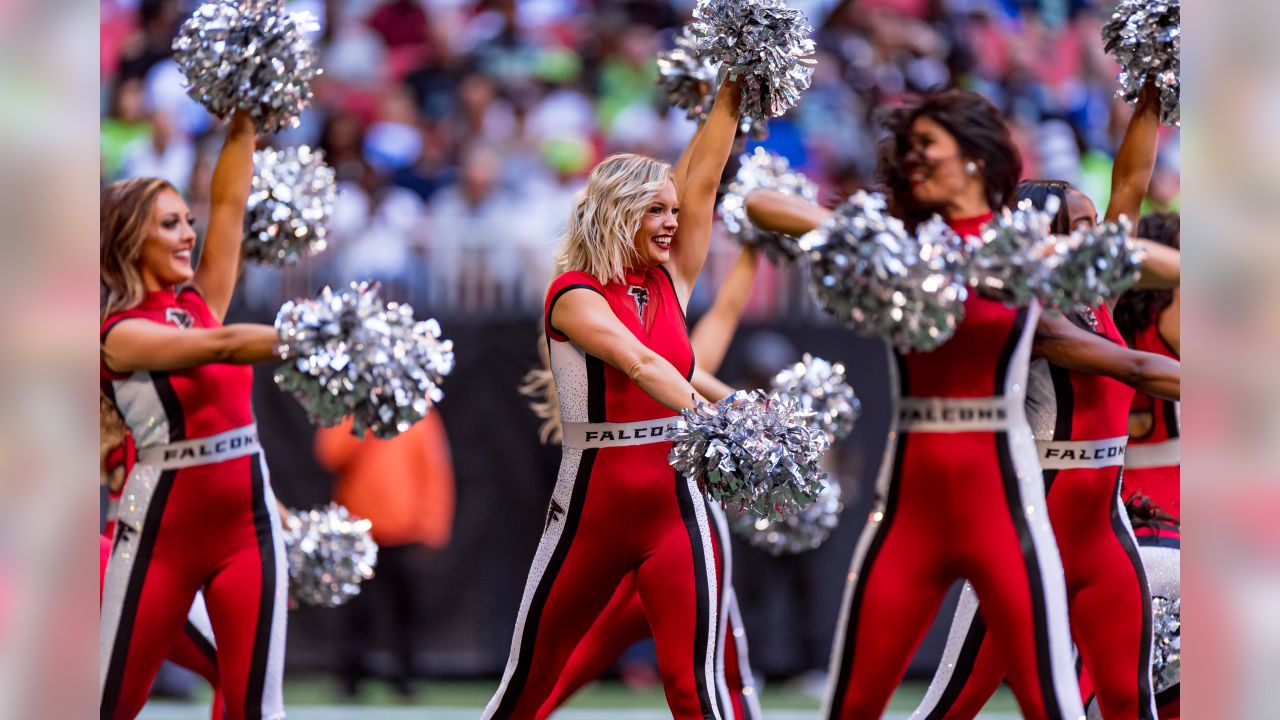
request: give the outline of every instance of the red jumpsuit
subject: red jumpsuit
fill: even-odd
[[[1068,371],[1038,359],[1031,364],[1026,410],[1040,451],[1049,512],[1065,571],[1072,632],[1092,690],[1105,718],[1156,720],[1150,670],[1152,633],[1151,600],[1138,548],[1119,494],[1127,436],[1128,410],[1135,391],[1123,383],[1100,375]],[[985,623],[971,586],[966,583],[953,621],[945,653],[924,700],[912,717],[929,720],[976,717],[1006,675],[1006,667],[985,637]],[[1106,307],[1093,310],[1097,333],[1117,344],[1125,344]]]
[[[224,711],[217,673],[216,645],[202,594],[198,593],[188,613],[186,623],[169,652],[166,659],[199,675],[206,680],[214,691],[211,714],[212,720],[223,720]],[[110,493],[105,524],[100,540],[100,602],[115,529],[120,493]],[[125,441],[110,453],[105,464],[108,472],[120,466],[128,473],[136,462],[136,450],[131,436],[125,435]]]
[[[631,572],[656,642],[660,672],[671,714],[678,719],[728,717],[716,688],[720,594],[713,541],[704,500],[696,478],[681,477],[666,461],[672,444],[661,439],[675,415],[647,394],[623,372],[576,347],[549,322],[556,302],[567,292],[596,292],[606,299],[615,315],[641,342],[690,376],[694,363],[682,309],[667,270],[658,266],[626,273],[624,282],[603,283],[583,272],[567,272],[554,280],[547,293],[545,324],[564,435],[562,463],[516,620],[510,656],[500,686],[484,712],[483,718],[543,718],[550,711],[544,707],[574,650]]]
[[[252,367],[208,363],[190,369],[120,374],[101,366],[102,387],[120,411],[138,447],[138,459],[124,484],[103,589],[100,629],[101,718],[133,718],[142,708],[157,670],[181,633],[197,592],[202,591],[217,644],[217,669],[229,719],[284,717],[281,687],[286,618],[287,576],[277,508],[260,449],[250,403]],[[220,325],[196,290],[149,292],[139,306],[107,318],[101,326],[101,341],[121,322],[155,322],[185,328],[212,328]]]
[[[624,578],[608,605],[574,651],[544,709],[548,713],[561,706],[586,684],[600,677],[628,647],[652,636],[637,589],[634,573]],[[718,503],[708,500],[706,504],[709,518],[714,529],[713,537],[719,570],[718,582],[723,589],[720,611],[720,644],[722,657],[717,657],[717,685],[724,707],[732,707],[732,716],[741,720],[756,720],[763,717],[749,662],[746,638],[732,583],[732,556],[727,519]]]
[[[965,317],[951,340],[928,353],[891,353],[891,387],[896,413],[878,483],[878,503],[855,550],[833,648],[830,677],[823,717],[850,720],[880,717],[951,584],[966,577],[989,612],[988,632],[999,653],[1010,662],[1009,680],[1025,718],[1078,718],[1084,715],[1072,660],[1062,567],[1047,515],[1037,450],[1023,410],[1031,345],[1039,307],[1012,309],[996,301],[973,296],[965,302]],[[951,223],[961,236],[976,236],[989,215]]]
[[[1158,521],[1141,524],[1134,529],[1150,581],[1152,595],[1172,599],[1180,596],[1179,580],[1180,546],[1180,403],[1138,393],[1130,410],[1131,430],[1136,431],[1130,438],[1130,449],[1126,457],[1123,493],[1126,502],[1139,493],[1173,518],[1173,523]],[[1134,333],[1134,348],[1178,359],[1179,355],[1159,334],[1158,323],[1154,317],[1151,323]],[[1161,690],[1157,695],[1160,719],[1167,720],[1180,716],[1180,683]]]

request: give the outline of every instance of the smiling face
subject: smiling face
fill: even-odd
[[[677,192],[674,185],[669,179],[663,187],[650,201],[645,207],[639,227],[634,237],[634,246],[642,267],[649,267],[667,262],[670,258],[671,247],[678,225],[677,216],[679,212]]]
[[[972,193],[975,187],[981,192],[981,175],[977,171],[970,175],[964,171],[968,160],[962,154],[955,138],[946,128],[931,118],[923,116],[912,122],[904,166],[912,194],[916,202],[927,207],[941,207],[953,202],[958,198]]]
[[[178,193],[171,190],[164,190],[157,195],[153,208],[148,235],[143,243],[138,262],[140,272],[147,290],[152,291],[171,288],[190,281],[193,277],[192,256],[196,240],[194,221],[186,204]]]

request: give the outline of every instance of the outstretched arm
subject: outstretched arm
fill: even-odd
[[[250,191],[253,172],[253,153],[256,140],[253,122],[245,111],[237,111],[232,116],[221,152],[214,169],[211,183],[210,214],[207,232],[199,263],[192,283],[204,298],[212,314],[220,321],[224,318],[236,283],[241,253],[244,215]]]
[[[1105,220],[1116,221],[1122,214],[1133,220],[1135,229],[1141,211],[1141,204],[1147,193],[1156,160],[1159,128],[1159,93],[1154,83],[1148,82],[1144,87],[1136,105],[1113,164],[1111,192],[1105,215]]]
[[[682,306],[687,305],[687,301],[704,263],[709,245],[717,189],[737,131],[741,93],[737,81],[726,81],[721,87],[704,128],[696,135],[689,151],[688,168],[683,184],[677,184],[677,190],[681,211],[679,227],[671,252],[671,271]]]
[[[757,270],[757,254],[754,248],[744,247],[737,260],[720,286],[712,307],[700,318],[691,331],[690,337],[698,366],[713,374],[718,371],[735,333],[740,318],[749,298]]]
[[[693,407],[699,398],[693,387],[670,362],[643,344],[616,317],[605,299],[596,292],[586,289],[573,289],[563,294],[553,306],[549,324],[567,337],[579,348],[622,371],[647,393],[664,406],[675,411]]]
[[[1161,355],[1128,349],[1077,327],[1066,316],[1041,316],[1034,339],[1033,353],[1065,369],[1108,376],[1149,394],[1171,400],[1180,400],[1180,366],[1177,361]]]
[[[766,231],[779,232],[795,236],[803,235],[816,228],[834,213],[830,210],[793,195],[788,195],[775,190],[757,189],[749,193],[746,200],[748,218],[758,227]]]
[[[1136,242],[1144,253],[1140,275],[1135,287],[1146,289],[1167,289],[1180,287],[1180,251],[1173,248],[1147,239],[1137,239]]]
[[[178,370],[210,363],[246,364],[281,359],[275,348],[279,341],[275,328],[269,325],[255,324],[234,324],[213,328],[182,329],[138,318],[121,321],[111,329],[101,346],[102,359],[110,370],[120,373]]]

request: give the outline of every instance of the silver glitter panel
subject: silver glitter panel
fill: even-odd
[[[284,539],[288,568],[290,598],[298,604],[325,607],[341,606],[359,593],[361,583],[373,577],[378,548],[370,533],[371,521],[353,516],[341,505],[330,503],[322,508],[291,512],[285,519]]]
[[[280,355],[293,359],[275,373],[275,382],[284,390],[292,393],[315,423],[332,427],[348,415],[353,417],[352,433],[362,437],[367,429],[382,440],[397,435],[425,417],[432,405],[444,397],[439,385],[455,366],[452,341],[440,339],[441,331],[437,320],[415,321],[411,305],[381,302],[376,284],[355,283],[336,293],[326,286],[315,300],[302,299],[285,302],[274,322],[280,339]]]
[[[685,409],[668,434],[673,446],[669,456],[669,463],[685,476],[702,478],[706,490],[713,499],[734,505],[758,517],[778,519],[794,514],[814,501],[822,490],[820,462],[829,445],[827,435],[812,425],[812,414],[804,412],[797,396],[756,390],[735,392],[713,405],[700,402],[694,409]]]
[[[260,132],[271,132],[298,125],[298,115],[309,105],[313,95],[310,81],[322,71],[317,65],[317,54],[306,34],[319,30],[319,23],[308,13],[288,13],[282,0],[218,0],[201,4],[181,26],[172,44],[174,60],[186,78],[188,94],[216,116],[224,119],[237,109],[247,110]]]
[[[813,58],[816,46],[810,36],[812,30],[801,11],[790,8],[781,0],[701,0],[694,10],[690,30],[695,39],[698,54],[720,64],[720,78],[741,78],[742,88],[741,113],[752,118],[768,118],[780,116],[797,105],[801,94],[809,87],[816,62]]]
[[[799,244],[805,253],[811,289],[823,309],[860,334],[883,337],[902,351],[928,351],[950,339],[963,316],[963,304],[967,297],[963,242],[937,216],[919,227],[915,236],[909,234],[900,220],[888,214],[884,196],[860,191],[841,204],[823,225],[802,237]]]
[[[721,219],[730,238],[742,245],[758,247],[776,264],[794,261],[803,254],[798,238],[787,234],[763,230],[750,221],[747,213],[746,200],[751,191],[762,188],[800,197],[812,203],[817,203],[817,186],[800,173],[791,170],[786,158],[758,147],[752,153],[742,155],[737,174],[724,193],[719,209]]]
[[[815,501],[795,514],[779,520],[759,517],[736,506],[728,508],[731,530],[753,546],[764,550],[775,556],[786,554],[797,554],[813,550],[822,545],[838,525],[843,508],[840,484],[833,475],[827,474],[821,481],[822,487]]]
[[[860,412],[860,402],[850,384],[846,381],[845,368],[842,363],[832,363],[806,353],[800,362],[778,372],[773,379],[771,386],[773,391],[795,394],[799,399],[801,409],[806,413],[813,413],[812,422],[834,441],[842,440],[849,435]]]
[[[323,161],[323,152],[304,146],[276,150],[269,148],[256,152],[254,158],[255,171],[244,221],[245,237],[242,249],[245,260],[278,267],[295,263],[300,259],[318,254],[326,248],[327,224],[332,213],[336,192],[334,170]]]
[[[1120,0],[1111,17],[1102,27],[1102,38],[1105,50],[1113,54],[1122,69],[1117,78],[1120,85],[1115,94],[1131,104],[1136,103],[1146,82],[1152,79],[1159,92],[1161,122],[1180,127],[1180,0]]]

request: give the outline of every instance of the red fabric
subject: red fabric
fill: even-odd
[[[1180,464],[1164,467],[1132,468],[1125,470],[1123,496],[1127,500],[1140,493],[1151,499],[1154,504],[1180,522]],[[1177,404],[1139,392],[1133,400],[1130,412],[1132,416],[1151,419],[1149,432],[1130,436],[1130,446],[1160,443],[1180,437]],[[1134,340],[1134,348],[1178,359],[1178,355],[1159,334],[1159,323],[1154,320],[1136,334]],[[1138,535],[1152,534],[1158,531],[1139,528]]]
[[[1012,669],[1008,679],[1025,718],[1048,717],[1040,673],[1049,671],[1048,648],[1037,640],[1046,623],[1065,623],[1066,618],[1050,617],[1037,598],[1042,597],[1041,578],[1029,569],[1035,557],[1034,547],[1015,524],[1025,502],[1017,488],[1016,470],[1006,460],[1012,452],[1006,433],[985,431],[942,433],[900,431],[880,522],[868,526],[861,566],[850,571],[852,585],[844,600],[845,633],[838,639],[828,720],[880,717],[905,673],[909,662],[953,581],[964,576],[971,582],[989,619],[990,637]],[[1020,311],[992,300],[972,296],[965,304],[966,315],[952,339],[931,352],[895,355],[902,396],[983,397],[1004,395],[1006,365],[1014,342],[1033,329],[1020,322]],[[977,235],[989,215],[950,222],[960,235]]]

